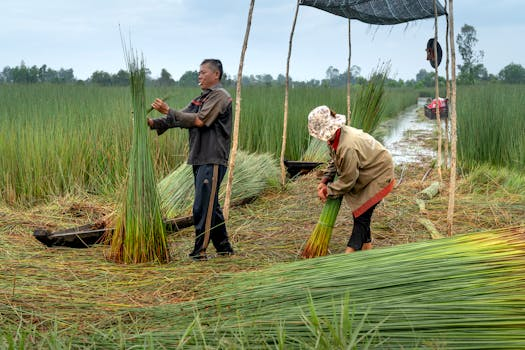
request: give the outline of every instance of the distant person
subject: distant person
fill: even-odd
[[[372,241],[370,228],[372,215],[376,206],[392,189],[395,182],[394,177],[394,164],[390,152],[380,143],[370,135],[361,130],[345,125],[346,117],[336,113],[326,106],[318,106],[310,112],[308,118],[308,126],[310,135],[322,141],[326,141],[329,148],[331,159],[317,188],[318,196],[324,203],[328,197],[338,197],[343,196],[352,211],[354,223],[351,235],[344,253],[350,253],[355,251],[372,249]]]
[[[219,202],[218,195],[220,186],[227,169],[230,150],[230,140],[232,121],[232,100],[230,95],[221,85],[223,70],[221,61],[216,59],[206,59],[201,63],[198,77],[198,81],[202,93],[188,104],[185,108],[179,111],[171,108],[158,97],[150,106],[166,116],[155,119],[148,118],[147,122],[150,128],[156,130],[159,136],[170,128],[185,128],[189,130],[189,149],[188,164],[193,166],[195,193],[193,208],[193,217],[195,228],[195,238],[194,247],[188,256],[195,260],[204,260],[208,258],[206,254],[210,239],[219,255],[232,255],[234,251],[229,241],[223,214]]]

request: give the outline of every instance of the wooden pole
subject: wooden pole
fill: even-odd
[[[456,174],[457,150],[456,107],[456,69],[455,71],[456,63],[455,52],[454,29],[453,4],[453,0],[449,0],[449,15],[450,33],[449,33],[451,52],[451,93],[450,98],[449,113],[451,124],[451,161],[450,172],[449,195],[449,199],[447,217],[447,232],[448,236],[453,236],[453,218],[455,206]]]
[[[437,159],[437,167],[439,182],[442,183],[442,173],[441,169],[442,159],[442,128],[440,116],[439,84],[438,63],[438,55],[437,50],[438,40],[437,42],[438,34],[438,22],[437,5],[437,1],[433,0],[434,5],[435,21],[434,26],[435,32],[433,46],[434,55],[433,57],[434,61],[435,75],[435,88],[436,110],[436,118],[438,134]]]
[[[351,21],[349,17],[348,22],[348,51],[349,53],[348,58],[347,79],[347,115],[346,113],[347,119],[347,124],[350,125],[351,115]]]
[[[235,160],[238,146],[239,126],[241,107],[241,94],[242,74],[245,54],[247,47],[254,5],[255,0],[251,0],[248,16],[246,29],[241,54],[237,77],[236,92],[235,115],[234,120],[233,135],[229,163],[229,170],[228,179],[226,187],[225,200],[223,211],[224,218],[227,220],[229,216],[229,211],[231,198],[231,194],[235,164]]]
[[[299,8],[299,4],[300,0],[298,0],[297,3],[294,17],[291,31],[289,41],[289,46],[287,60],[286,68],[285,87],[284,112],[283,123],[283,127],[282,142],[280,159],[281,177],[281,183],[283,187],[286,183],[286,168],[284,162],[284,158],[286,149],[287,133],[288,109],[289,83],[289,69],[293,38]]]
[[[450,77],[449,73],[450,69],[450,57],[449,36],[448,38],[449,32],[449,26],[448,15],[446,15],[447,20],[446,21],[446,32],[445,36],[446,42],[446,97],[449,102],[450,100]],[[445,167],[448,168],[450,167],[450,157],[449,153],[450,137],[449,116],[445,120],[445,148],[444,150],[445,154],[444,159],[445,157]],[[448,1],[445,0],[445,12],[447,12],[448,5]]]

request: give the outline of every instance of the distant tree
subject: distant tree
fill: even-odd
[[[361,68],[359,66],[355,65],[351,66],[351,75],[352,79],[356,79],[357,77],[361,76]],[[346,75],[346,70],[344,74]]]
[[[179,85],[185,87],[194,87],[197,85],[198,81],[198,72],[196,71],[187,71],[180,77],[179,81]]]
[[[338,78],[340,74],[339,70],[336,68],[332,66],[329,66],[326,71],[326,80],[327,78],[330,82],[331,81]]]
[[[487,78],[489,80],[487,81],[494,82],[495,82],[499,80],[499,77],[498,76],[491,73],[490,73]]]
[[[435,73],[433,72],[429,72],[424,69],[421,69],[416,75],[416,84],[414,84],[418,87],[433,87],[434,85],[434,81]]]
[[[167,70],[163,68],[161,71],[160,77],[157,80],[157,84],[161,86],[167,86],[174,85],[175,82],[171,75]]]
[[[261,74],[256,76],[256,81],[258,85],[271,86],[274,80],[273,79],[272,75],[268,74]]]
[[[36,66],[28,67],[25,64],[23,60],[19,67],[12,68],[12,72],[13,82],[26,84],[38,82],[38,69]]]
[[[517,64],[511,63],[503,68],[499,73],[499,77],[503,82],[513,84],[518,84],[525,83],[525,68],[521,64]]]
[[[249,75],[243,75],[242,78],[242,85],[246,86],[252,84],[252,82]]]
[[[27,67],[23,60],[20,65],[12,68],[7,65],[0,74],[0,82],[11,83],[22,83],[22,84],[47,82],[56,83],[65,83],[76,82],[73,71],[72,69],[65,69],[61,68],[58,72],[48,67],[44,64],[40,68],[35,65],[31,67]]]
[[[130,83],[130,74],[128,71],[121,69],[116,74],[111,77],[112,85],[123,86],[128,86]]]
[[[102,71],[95,71],[91,76],[89,80],[92,83],[104,86],[110,86],[112,82],[112,78],[110,74],[106,72]]]
[[[321,81],[316,79],[312,79],[308,81],[307,80],[306,86],[311,87],[317,87],[321,86]]]
[[[340,71],[336,68],[332,66],[329,66],[326,71],[326,78],[323,80],[322,85],[335,87],[340,85],[340,75],[341,77]]]
[[[411,87],[411,88],[416,86],[416,81],[413,79],[409,79],[404,82],[404,86],[407,87]]]
[[[330,65],[326,71],[326,78],[322,80],[321,85],[326,86],[337,87],[346,86],[347,80],[348,70],[341,72],[336,68]],[[356,84],[361,73],[361,68],[355,65],[351,67],[351,83]]]
[[[5,66],[3,69],[1,74],[0,75],[2,81],[8,83],[12,83],[13,81],[12,75],[12,71],[10,67],[9,66]]]
[[[59,82],[59,78],[58,73],[56,70],[46,67],[43,70],[41,66],[41,71],[42,81],[45,82],[57,83]]]
[[[404,86],[403,80],[400,79],[398,80],[387,78],[385,80],[385,86],[388,87],[400,87]]]
[[[361,76],[357,77],[356,78],[356,84],[361,85],[367,84],[368,83],[367,79]]]
[[[487,71],[481,62],[484,55],[484,51],[474,51],[475,46],[478,41],[476,31],[474,27],[466,24],[461,28],[461,32],[457,36],[457,44],[458,50],[463,60],[463,64],[458,66],[460,72],[458,78],[459,81],[464,83],[471,84],[478,80],[486,79],[488,76]]]
[[[420,69],[418,73],[416,75],[416,81],[422,81],[426,80],[431,73],[427,71],[424,69]]]
[[[228,86],[229,87],[235,85],[236,83],[232,78],[230,75],[225,72],[223,72],[223,76],[221,80],[224,87]]]
[[[283,74],[279,74],[276,79],[276,84],[282,86],[286,85],[285,84],[286,78]]]
[[[39,68],[38,75],[38,80],[41,82],[45,82],[46,80],[47,69],[47,65],[45,64]]]
[[[65,69],[61,68],[58,72],[58,79],[60,83],[70,83],[75,81],[75,79],[73,69]]]

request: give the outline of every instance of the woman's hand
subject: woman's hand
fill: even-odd
[[[322,182],[318,184],[317,189],[317,193],[319,198],[323,203],[326,202],[326,201],[328,197],[328,189],[326,184]]]

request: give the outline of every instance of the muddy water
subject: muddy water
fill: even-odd
[[[411,106],[399,114],[396,118],[389,120],[386,124],[387,134],[382,138],[382,143],[391,153],[396,164],[400,164],[414,162],[427,158],[436,156],[436,150],[430,149],[422,142],[430,138],[437,123],[426,118],[419,118],[416,111],[426,103],[426,98],[419,98],[416,105]]]

